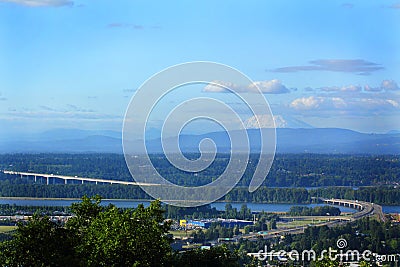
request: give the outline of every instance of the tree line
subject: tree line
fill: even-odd
[[[399,155],[334,155],[312,154],[277,154],[270,171],[262,185],[272,187],[310,187],[333,186],[374,186],[399,183],[400,159]],[[4,169],[28,172],[69,175],[73,176],[90,177],[128,181],[132,180],[123,155],[117,154],[1,154],[0,159],[0,169]],[[175,184],[187,186],[197,186],[209,183],[218,177],[225,169],[229,161],[229,154],[218,154],[215,160],[210,167],[194,176],[189,173],[177,169],[169,163],[164,155],[155,154],[150,156],[152,163],[159,173]],[[248,186],[258,163],[258,154],[251,154],[247,168],[238,186]],[[199,154],[188,154],[188,158],[197,158]]]
[[[70,211],[69,207],[61,206],[34,206],[22,205],[18,205],[12,204],[14,205],[6,204],[0,204],[0,215],[2,216],[23,215],[33,215],[34,213],[38,213],[44,215],[53,215],[68,214],[71,212]]]
[[[236,202],[267,203],[275,203],[304,204],[311,203],[313,199],[318,197],[327,198],[335,198],[365,201],[385,205],[400,205],[400,187],[388,186],[364,187],[355,188],[343,187],[331,187],[314,189],[308,190],[304,188],[274,188],[262,186],[255,191],[250,193],[247,188],[241,187],[237,187],[232,190],[224,197],[219,201]],[[151,199],[140,187],[136,186],[119,185],[71,184],[52,184],[48,185],[28,183],[26,179],[5,177],[7,178],[0,180],[0,197],[24,197],[47,198],[78,198],[83,195],[101,195],[108,199]]]
[[[334,216],[339,216],[341,213],[340,209],[336,207],[328,206],[307,207],[301,206],[294,206],[292,207],[291,207],[288,213],[289,215],[294,216],[327,216],[325,215]]]

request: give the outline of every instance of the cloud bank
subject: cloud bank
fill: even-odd
[[[271,70],[274,72],[288,73],[292,72],[309,71],[328,71],[335,72],[356,73],[360,75],[370,75],[372,72],[384,69],[380,64],[375,63],[371,62],[361,59],[355,59],[351,60],[347,59],[319,59],[317,60],[309,61],[309,65],[289,66],[278,68]]]
[[[111,23],[107,25],[110,28],[131,28],[136,30],[140,30],[144,29],[144,26],[139,24],[123,23]]]
[[[69,0],[0,0],[0,2],[4,2],[13,3],[20,5],[31,7],[54,7],[71,6],[75,3],[74,2]]]
[[[225,93],[229,93],[233,92],[225,88],[228,88],[239,93],[257,93],[259,89],[263,94],[279,94],[290,93],[289,89],[278,80],[273,78],[273,80],[261,81],[256,81],[251,84],[243,86],[238,85],[230,82],[218,81],[214,81],[214,84],[209,84],[203,88],[203,92]]]

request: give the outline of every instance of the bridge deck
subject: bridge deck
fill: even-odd
[[[386,217],[384,215],[382,211],[382,207],[373,203],[355,200],[335,199],[328,199],[320,198],[323,202],[328,204],[337,205],[353,208],[359,209],[360,211],[354,214],[352,217],[353,220],[359,219],[363,217],[368,216],[375,214],[377,215],[379,220],[384,222],[386,221]]]
[[[69,180],[81,181],[92,182],[100,183],[117,184],[131,185],[150,186],[156,186],[160,184],[146,183],[141,183],[126,181],[115,180],[96,178],[81,177],[73,176],[69,176],[54,174],[42,174],[38,173],[22,172],[8,171],[4,170],[3,172],[4,174],[17,175],[32,177],[42,177],[47,179],[49,178],[53,178],[60,179],[68,181]]]

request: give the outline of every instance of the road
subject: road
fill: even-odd
[[[317,227],[324,226],[333,227],[341,225],[357,220],[361,219],[368,216],[376,215],[380,221],[385,222],[386,220],[381,206],[373,203],[366,202],[354,200],[336,199],[322,199],[320,200],[326,203],[335,203],[339,205],[345,206],[349,206],[358,207],[360,210],[347,219],[338,217],[332,217],[331,221],[314,224],[311,225]],[[252,240],[256,240],[260,237],[266,239],[273,238],[287,234],[299,234],[303,233],[307,226],[298,226],[293,228],[285,229],[280,229],[269,231],[264,234],[255,233],[251,234],[246,234],[238,236],[237,239],[242,238]],[[307,217],[311,219],[315,217]],[[306,217],[302,216],[303,220]]]

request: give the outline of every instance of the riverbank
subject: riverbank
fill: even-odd
[[[231,204],[233,208],[240,210],[241,206],[245,205],[253,211],[259,212],[263,211],[268,212],[285,212],[289,211],[291,207],[296,206],[316,207],[314,206],[326,205],[321,203],[306,203],[308,204],[300,203],[264,203],[248,202],[218,201],[210,204],[212,208],[216,208],[218,210],[225,210],[225,204]],[[82,199],[78,198],[44,198],[22,197],[0,197],[0,204],[18,205],[25,206],[69,206],[73,203],[78,202]],[[148,206],[152,200],[148,199],[102,199],[102,204],[104,205],[113,204],[121,208],[133,208],[140,204]],[[388,205],[382,205],[382,209],[384,213],[400,213],[400,206]],[[342,212],[353,212],[356,210],[346,207],[340,207]]]

